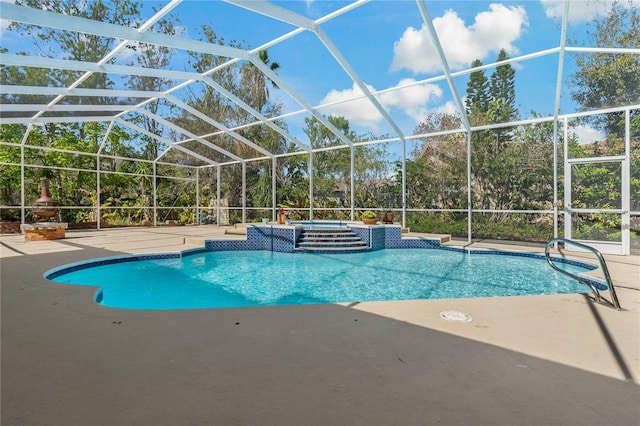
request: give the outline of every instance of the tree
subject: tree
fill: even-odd
[[[268,116],[280,115],[281,105],[270,102],[268,96],[269,81],[259,69],[250,63],[221,66],[228,60],[223,57],[195,52],[189,52],[191,65],[197,72],[202,73],[215,69],[209,76],[228,91],[236,94],[253,108]],[[240,206],[245,202],[247,206],[266,207],[271,205],[271,174],[275,173],[278,182],[285,177],[285,160],[278,160],[277,169],[273,171],[270,164],[249,162],[246,168],[247,200],[243,200],[241,167],[224,166],[225,179],[221,189],[222,197],[227,199],[230,206]],[[189,90],[187,103],[205,115],[229,127],[245,124],[256,120],[252,114],[226,98],[222,93],[207,85],[191,85],[186,89]],[[284,153],[291,149],[286,139],[267,125],[256,125],[239,129],[236,133],[272,153]],[[242,158],[249,158],[263,155],[251,146],[242,142],[231,136],[221,135],[207,138],[220,147]],[[172,121],[183,128],[197,135],[220,132],[216,127],[182,110]],[[234,41],[226,42],[210,25],[202,25],[200,39],[206,42],[244,49],[241,43]],[[229,157],[196,141],[183,145],[193,151],[219,162],[229,162]],[[267,51],[261,51],[257,57],[274,70],[281,66],[269,58]],[[213,180],[208,187],[215,188]],[[275,122],[276,125],[283,126],[283,122]],[[185,161],[192,161],[185,157]]]
[[[466,111],[472,125],[476,125],[483,124],[485,116],[489,108],[490,97],[488,92],[489,86],[489,82],[483,71],[485,70],[479,70],[471,73],[469,79],[466,90],[467,96],[465,101]],[[474,68],[482,66],[482,61],[476,58],[471,65]]]
[[[186,87],[187,93],[185,102],[206,116],[229,127],[242,123],[247,114],[230,101],[220,92],[205,84],[192,84]],[[235,64],[221,67],[228,59],[217,55],[189,51],[189,64],[197,73],[203,73],[217,69],[208,76],[229,91],[235,94],[239,87],[239,65]],[[176,117],[170,120],[179,126],[197,135],[211,134],[220,131],[217,127],[181,109]],[[208,138],[217,146],[240,156],[240,150],[244,150],[251,155],[258,155],[255,150],[239,142],[234,138],[223,135]],[[229,162],[229,157],[197,141],[193,141],[182,146],[217,162]],[[200,40],[209,43],[241,48],[239,43],[232,41],[227,44],[210,25],[201,25]],[[194,164],[200,161],[175,150],[174,156],[182,157],[181,161]]]
[[[21,168],[21,156],[20,147],[16,146],[0,146],[0,165],[2,163],[0,177],[0,204],[6,206],[14,206],[20,204]],[[20,143],[26,129],[26,125],[16,124],[3,124],[0,128],[0,140],[16,144]],[[10,215],[4,209],[0,209],[1,220],[7,220],[6,218],[13,215],[12,219],[18,219],[19,215],[14,214],[14,212]]]
[[[27,145],[54,147],[58,151],[25,149],[25,162],[37,166],[25,169],[27,199],[35,199],[39,191],[36,178],[44,176],[52,179],[51,188],[55,198],[62,206],[90,206],[96,201],[96,160],[94,156],[71,153],[71,151],[96,153],[106,131],[106,124],[97,122],[75,123],[51,123],[34,127],[29,134]],[[47,56],[87,62],[99,62],[115,47],[118,40],[87,34],[49,28],[45,28],[19,23],[10,24],[32,37],[33,42]],[[140,21],[139,2],[126,0],[109,3],[100,0],[93,2],[77,0],[17,0],[17,4],[124,26],[133,26]],[[35,86],[69,86],[83,76],[81,87],[105,89],[114,85],[107,73],[92,73],[85,76],[80,72],[28,67],[2,67],[2,84],[23,84]],[[101,187],[110,198],[124,196],[134,180],[132,176],[106,174],[102,175]],[[134,150],[125,144],[131,135],[116,127],[109,134],[109,143],[114,155],[135,156]],[[62,102],[75,102],[81,104],[108,104],[114,100],[100,97],[65,98]],[[51,98],[43,97],[42,101],[33,96],[20,96],[13,99],[2,100],[9,102],[32,103],[49,103]],[[101,170],[117,170],[122,161],[102,156]],[[71,221],[88,213],[81,210],[62,210],[63,220]],[[85,114],[79,110],[76,114]]]
[[[571,96],[585,111],[604,108],[640,104],[640,56],[636,54],[597,52],[576,54],[576,71],[570,76]],[[594,17],[588,25],[587,40],[592,46],[616,48],[640,48],[640,9],[634,2],[614,1],[606,14]],[[572,185],[581,189],[580,195],[581,199],[572,200],[573,204],[616,206],[621,195],[618,182],[614,180],[614,185],[606,186],[606,176],[617,175],[606,168],[607,164],[601,165],[596,163],[579,167],[579,173],[575,173]],[[575,148],[577,156],[598,156],[615,155],[624,151],[625,125],[625,113],[621,111],[587,116],[580,120],[606,132],[606,140],[592,145],[581,145]],[[593,223],[587,225],[587,220],[580,224],[580,238],[609,239],[612,235],[619,240],[620,226],[618,215],[601,215],[595,214],[590,217]],[[638,160],[638,145],[636,136],[640,125],[640,110],[632,108],[630,125],[631,131],[631,169],[630,190],[632,203],[637,203],[640,171]]]
[[[351,150],[346,148],[321,151],[314,153],[313,170],[314,195],[316,199],[316,206],[331,208],[350,208],[350,196]],[[383,194],[386,182],[385,173],[388,167],[385,149],[379,145],[368,146],[364,145],[355,148],[354,159],[354,178],[355,182],[354,195],[356,205],[367,206],[373,205],[380,206],[384,205]],[[316,118],[305,118],[306,127],[304,131],[309,138],[311,145],[314,149],[342,145],[342,141]],[[354,142],[369,140],[374,136],[359,135],[351,129],[349,121],[343,117],[330,116],[326,118],[348,139]]]
[[[253,63],[249,62],[242,66],[241,72],[242,74],[241,86],[243,97],[252,107],[259,111],[267,104],[269,97],[269,81],[273,87],[277,87],[275,83],[270,81],[259,68],[257,68]],[[272,62],[269,56],[267,48],[258,52],[258,58],[261,62],[269,67],[274,72],[281,67],[278,62]]]
[[[406,162],[407,178],[407,203],[410,208],[466,208],[466,136],[462,133],[454,133],[445,136],[433,137],[427,136],[421,139],[421,143],[413,154],[414,159]],[[414,129],[414,134],[425,134],[449,130],[459,129],[461,125],[461,116],[443,113],[431,113]],[[398,183],[403,180],[399,169],[396,179]]]
[[[281,111],[283,106],[269,102],[269,86],[277,87],[275,83],[271,82],[257,66],[250,62],[246,62],[240,69],[241,81],[237,89],[240,97],[253,108],[267,116],[277,116]],[[284,185],[278,185],[278,191],[281,197],[284,188],[285,176],[289,159],[278,159],[275,172],[270,165],[261,168],[251,162],[247,169],[247,182],[252,182],[249,203],[261,207],[272,206],[272,195],[271,190],[272,182],[271,177],[272,173],[276,173],[276,182]],[[255,142],[270,152],[275,153],[283,153],[290,149],[294,149],[282,135],[266,125],[260,125],[242,129],[238,132],[244,137]],[[258,51],[258,59],[274,72],[281,67],[278,62],[272,62],[266,49]],[[246,111],[239,109],[238,116],[245,115],[242,119],[247,122],[256,119]],[[284,128],[286,124],[277,120],[274,124]]]
[[[576,56],[577,71],[571,75],[572,97],[585,110],[636,104],[640,102],[640,56],[636,54],[610,53],[584,53]],[[608,47],[640,48],[640,9],[632,4],[625,5],[616,0],[606,16],[597,16],[591,22],[588,37],[593,46]],[[585,119],[610,134],[624,135],[624,112],[589,117]],[[634,114],[638,114],[637,109]]]
[[[518,116],[518,112],[515,106],[516,93],[515,90],[515,71],[510,64],[497,65],[491,76],[489,92],[490,92],[490,100],[487,112],[487,116],[490,123],[506,123],[515,120]],[[500,128],[493,131],[498,143],[512,139],[510,135],[513,128]],[[497,61],[499,63],[509,58],[505,50],[501,49],[498,56]]]
[[[172,58],[174,54],[174,50],[164,46],[141,43],[130,46],[136,53],[131,65],[136,64],[142,68],[159,69],[165,69],[170,66]],[[132,90],[163,92],[169,88],[173,81],[167,78],[153,76],[147,76],[131,75],[126,85]],[[169,19],[163,19],[154,24],[154,30],[161,33],[169,35],[178,35],[177,25],[180,21],[176,16],[172,15]],[[159,142],[155,139],[149,137],[145,135],[140,135],[141,139],[145,141],[143,157],[153,160],[157,158],[159,154]],[[141,115],[140,117],[143,128],[151,133],[156,134],[160,133],[157,123],[146,115]],[[157,114],[160,106],[161,99],[156,99],[145,104],[145,108],[153,114]],[[153,8],[154,13],[157,11]]]
[[[348,207],[348,201],[347,194],[349,190],[348,182],[350,182],[350,149],[335,149],[313,153],[313,172],[314,195],[317,200],[316,204],[327,208]],[[304,131],[308,137],[312,148],[316,149],[329,147],[343,144],[338,137],[315,117],[305,118],[305,126]],[[327,118],[348,140],[356,141],[356,134],[350,128],[349,121],[343,117],[335,117],[331,116]],[[338,192],[342,193],[338,198]]]
[[[364,207],[378,207],[393,208],[402,207],[398,203],[403,198],[393,190],[397,187],[395,179],[389,178],[389,170],[391,165],[387,159],[388,154],[385,146],[380,144],[359,146],[355,148],[354,157],[354,198],[355,206]],[[357,137],[359,141],[363,140],[380,139],[380,136],[370,135],[361,135]]]
[[[517,128],[511,126],[487,130],[477,130],[472,133],[471,159],[472,195],[473,207],[483,209],[513,209],[523,204],[523,188],[531,183],[529,177],[514,177],[514,170],[517,170],[522,159],[517,157],[526,156],[527,148],[515,143],[510,143]],[[466,108],[473,126],[495,123],[508,123],[518,118],[518,111],[515,105],[516,96],[515,87],[515,70],[507,63],[503,63],[510,58],[504,49],[501,49],[496,60],[497,65],[488,82],[481,70],[471,73],[467,86],[467,95]],[[476,59],[471,66],[478,67],[482,63]]]
[[[20,23],[12,23],[27,34],[32,36],[35,42],[46,55],[53,57],[59,56],[66,59],[89,62],[97,62],[104,58],[115,46],[118,40],[72,31],[60,30],[53,28],[46,28]],[[38,9],[49,10],[72,16],[77,16],[101,22],[106,22],[126,26],[131,26],[140,19],[139,3],[131,0],[123,0],[107,4],[101,0],[90,2],[79,0],[17,0],[15,4],[28,6]],[[107,73],[93,73],[83,80],[83,87],[98,88],[111,88],[113,84]],[[76,71],[63,71],[59,70],[54,73],[60,85],[69,86],[83,74]],[[80,98],[79,102],[90,104],[105,104],[105,99],[98,97]],[[39,46],[42,41],[44,46]]]
[[[28,67],[8,66],[3,65],[0,69],[0,84],[7,85],[16,85],[39,86],[44,87],[57,85],[56,78],[54,70],[43,68]],[[16,104],[20,103],[29,104],[46,104],[52,99],[48,96],[42,95],[15,95],[1,94],[0,98],[3,104]],[[3,117],[12,117],[11,113],[3,110]],[[0,48],[0,53],[6,53],[9,51],[5,48]],[[24,54],[22,51],[17,54]]]

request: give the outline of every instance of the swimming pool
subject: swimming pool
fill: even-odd
[[[397,300],[502,296],[589,292],[587,286],[554,271],[540,255],[514,256],[502,252],[431,249],[394,249],[350,254],[326,254],[283,253],[267,251],[243,251],[197,252],[188,255],[159,258],[151,256],[128,256],[62,266],[46,273],[44,277],[60,283],[99,286],[95,302],[105,306],[128,309],[186,309]],[[583,272],[594,268],[590,265],[576,262],[565,263],[560,260],[560,265],[573,272]]]

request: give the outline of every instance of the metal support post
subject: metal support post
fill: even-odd
[[[313,189],[313,152],[309,152],[309,161],[308,165],[309,175],[309,205],[310,209],[309,214],[309,220],[313,220],[313,209],[314,205],[313,200],[314,200]]]
[[[276,157],[272,157],[272,162],[271,174],[272,180],[272,209],[271,207],[272,215],[272,221],[276,221],[276,210],[277,200],[276,195],[277,197],[276,184],[277,186],[276,177],[276,173],[277,161]]]
[[[200,189],[199,172],[199,168],[196,168],[196,204],[195,215],[196,215],[195,219],[196,225],[200,225]]]
[[[355,147],[352,145],[350,148],[351,155],[350,160],[350,218],[353,222],[355,219],[355,198],[354,194],[355,188],[355,176],[354,178],[355,170]]]
[[[242,223],[246,223],[246,163],[244,160],[242,163]]]
[[[469,129],[467,132],[467,183],[468,221],[468,243],[471,243],[472,237],[472,214],[473,210],[472,205],[472,190],[471,169],[472,165],[471,156],[472,151],[471,146],[472,140],[471,136],[471,132]]]
[[[217,226],[220,226],[221,212],[221,185],[220,187],[221,181],[221,166],[217,164],[216,169],[216,222]]]
[[[153,165],[153,186],[152,184],[153,190],[153,226],[157,228],[157,215],[158,217],[157,210],[157,165],[155,160],[152,165]]]
[[[96,200],[97,208],[96,227],[99,231],[101,228],[101,163],[100,156],[98,153],[96,160],[96,171],[97,175],[96,178]]]

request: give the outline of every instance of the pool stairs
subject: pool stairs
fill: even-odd
[[[369,246],[364,242],[349,228],[342,227],[336,228],[303,228],[301,235],[296,245],[296,251],[317,252],[355,252],[368,250]]]

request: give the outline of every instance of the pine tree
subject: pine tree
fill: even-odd
[[[483,115],[488,111],[489,103],[489,95],[488,91],[489,87],[489,83],[487,78],[484,73],[484,70],[471,72],[469,79],[466,92],[467,96],[465,101],[466,111],[470,118],[473,124],[478,124],[483,119]],[[482,66],[482,61],[476,58],[471,65],[474,68]]]
[[[492,73],[489,90],[491,99],[488,111],[488,118],[490,123],[504,123],[512,121],[518,118],[518,112],[515,106],[516,93],[515,92],[515,71],[510,64],[504,64],[496,66],[496,70]],[[511,128],[502,128],[496,130],[496,137],[498,142],[510,140],[511,136]],[[497,61],[499,63],[510,58],[504,49],[501,49],[498,56]]]

